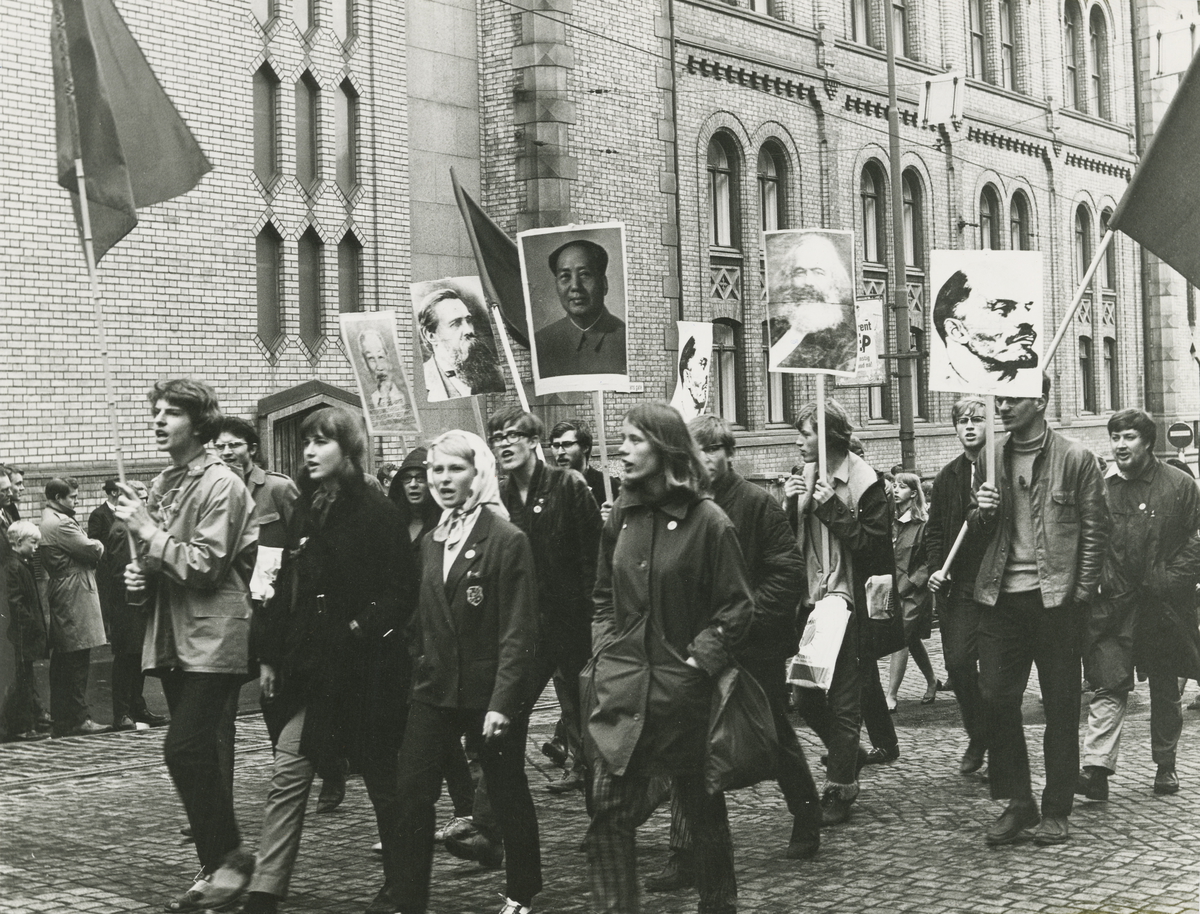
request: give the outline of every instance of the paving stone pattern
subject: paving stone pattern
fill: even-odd
[[[893,765],[866,769],[850,823],[825,831],[817,860],[797,863],[783,858],[791,822],[774,783],[729,795],[742,912],[813,914],[860,912],[942,914],[1180,914],[1197,911],[1197,849],[1200,837],[1200,772],[1195,733],[1200,713],[1187,711],[1178,767],[1183,790],[1171,798],[1152,794],[1148,698],[1144,683],[1132,698],[1122,759],[1107,803],[1078,802],[1071,819],[1072,841],[1060,847],[1040,848],[1028,844],[990,850],[983,844],[983,828],[1000,812],[980,778],[957,775],[957,761],[964,747],[955,702],[944,692],[931,707],[918,704],[924,686],[911,664],[896,719],[903,756]],[[187,886],[197,866],[193,848],[178,835],[184,818],[161,758],[164,729],[0,746],[0,910],[1,914],[154,912]],[[370,805],[360,779],[351,778],[346,800],[335,814],[315,815],[315,789],[290,897],[281,911],[360,914],[382,882]],[[556,711],[549,691],[534,714],[527,757],[541,831],[546,888],[537,900],[536,911],[581,914],[590,910],[585,858],[580,848],[586,821],[581,795],[554,796],[543,789],[556,774],[537,749],[552,730]],[[503,871],[485,869],[437,852],[430,914],[494,913],[502,902]],[[261,718],[251,713],[238,719],[236,801],[246,843],[253,848],[270,770],[271,752]],[[641,876],[659,871],[664,861],[669,818],[663,808],[638,832]],[[1026,730],[1034,760],[1035,790],[1041,790],[1041,720],[1035,680],[1026,696]],[[679,914],[696,910],[695,893],[642,896],[646,914]],[[821,749],[810,731],[800,726],[801,738],[816,770]],[[929,644],[936,669],[942,669],[937,632]],[[449,817],[449,801],[441,799],[438,819]]]

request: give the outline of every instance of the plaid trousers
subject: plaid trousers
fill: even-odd
[[[651,790],[651,777],[635,775],[614,776],[601,759],[596,759],[592,773],[594,813],[586,838],[593,910],[594,914],[639,914],[639,886],[637,881],[635,831],[651,815],[661,798],[660,790]],[[723,793],[711,796],[705,792],[702,774],[675,775],[673,780],[674,792],[691,828],[691,837],[695,855],[700,914],[736,914],[737,894],[732,842]]]

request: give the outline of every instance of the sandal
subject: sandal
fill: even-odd
[[[935,680],[935,683],[928,686],[925,694],[920,701],[922,705],[932,704],[936,698],[937,692],[944,687],[940,680]]]

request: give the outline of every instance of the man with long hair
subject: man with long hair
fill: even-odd
[[[671,775],[681,808],[691,824],[701,911],[722,914],[736,911],[736,883],[724,794],[707,795],[703,775],[709,708],[714,678],[733,662],[734,651],[747,634],[755,608],[735,528],[706,493],[708,473],[680,415],[662,402],[637,405],[625,415],[621,450],[623,491],[603,529],[598,567],[593,625],[595,709],[588,719],[588,739],[594,744],[593,797],[594,813],[586,840],[593,904],[597,914],[638,911],[635,830],[653,811],[659,795],[650,789],[650,778]]]
[[[254,866],[254,856],[242,848],[231,792],[220,765],[219,735],[231,729],[237,694],[248,672],[251,606],[248,585],[255,562],[258,539],[251,498],[241,478],[204,446],[214,438],[221,414],[215,392],[205,383],[190,379],[174,379],[157,383],[149,394],[156,446],[172,463],[151,484],[148,502],[143,503],[131,490],[124,491],[113,511],[134,536],[139,555],[126,569],[125,586],[130,596],[144,592],[151,608],[142,654],[142,669],[160,678],[172,720],[164,744],[165,761],[186,810],[202,868],[192,887],[166,905],[173,912],[198,911],[230,904],[245,892]]]

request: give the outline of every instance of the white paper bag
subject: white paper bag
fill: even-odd
[[[895,615],[895,607],[893,601],[893,588],[894,584],[892,575],[878,575],[867,578],[865,587],[868,615],[870,619],[892,619]]]
[[[827,690],[831,684],[835,665],[850,616],[850,608],[845,599],[837,595],[830,595],[818,601],[810,614],[800,643],[799,652],[790,663],[787,682],[799,686]]]

